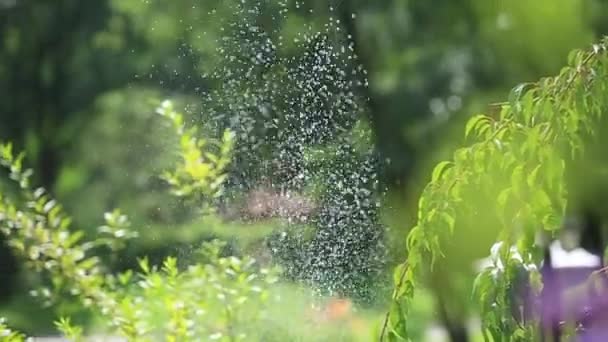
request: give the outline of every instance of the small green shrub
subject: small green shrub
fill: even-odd
[[[0,193],[0,231],[8,237],[8,243],[24,260],[28,268],[39,273],[45,286],[31,292],[47,306],[69,297],[77,298],[84,307],[101,316],[109,333],[116,333],[132,341],[193,341],[197,340],[238,341],[245,340],[254,333],[254,322],[263,318],[265,302],[269,299],[268,286],[277,280],[276,270],[260,268],[252,258],[222,257],[223,243],[216,241],[203,244],[199,252],[200,263],[180,269],[176,258],[168,257],[160,267],[150,265],[146,258],[139,260],[139,270],[128,270],[119,274],[110,274],[97,254],[101,248],[115,252],[126,247],[129,240],[137,236],[129,228],[129,219],[118,210],[105,214],[105,224],[98,228],[96,238],[85,242],[83,231],[70,229],[71,217],[64,212],[62,206],[43,189],[30,187],[32,171],[23,167],[24,154],[15,154],[10,144],[0,144],[0,165],[8,169],[11,179],[18,184],[21,196],[14,200]],[[185,130],[182,115],[174,111],[171,103],[165,101],[157,112],[171,120],[181,141],[179,153],[181,160],[174,171],[167,172],[164,177],[178,196],[198,196],[202,203],[219,193],[232,147],[232,134],[225,133],[223,139],[210,148],[204,139],[197,138],[196,129]],[[72,324],[69,318],[62,318],[56,322],[57,328],[71,340],[81,340],[83,329]],[[0,321],[0,336],[5,342],[24,341],[23,336],[10,330]]]
[[[21,342],[25,340],[25,336],[23,334],[16,332],[12,330],[8,327],[6,325],[4,319],[0,318],[0,341],[3,342]]]
[[[157,110],[158,114],[167,118],[171,121],[176,132],[180,139],[180,149],[179,154],[181,160],[173,171],[164,172],[163,178],[171,185],[173,194],[182,197],[198,196],[215,197],[220,193],[221,186],[226,177],[225,170],[230,161],[230,155],[234,145],[234,136],[231,131],[226,130],[220,142],[200,138],[196,127],[186,128],[183,115],[175,111],[170,101],[164,101]],[[213,153],[214,148],[218,153]]]

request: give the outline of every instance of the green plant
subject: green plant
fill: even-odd
[[[54,323],[55,325],[60,332],[71,341],[81,341],[82,339],[83,331],[82,327],[74,326],[69,318],[62,318]]]
[[[0,341],[3,342],[23,342],[25,339],[24,335],[20,333],[16,332],[12,330],[8,327],[6,325],[4,319],[0,318]]]
[[[465,132],[468,145],[455,151],[453,160],[438,163],[419,200],[417,224],[407,236],[407,261],[395,269],[394,298],[382,336],[392,341],[408,340],[407,321],[409,304],[426,271],[451,270],[452,259],[467,253],[478,244],[487,249],[493,241],[497,242],[492,249],[492,265],[479,273],[474,286],[474,297],[479,303],[485,341],[537,341],[539,334],[537,321],[523,319],[514,313],[513,291],[522,276],[529,281],[535,294],[540,292],[542,284],[539,268],[543,256],[541,247],[535,239],[540,235],[553,236],[559,229],[567,207],[576,208],[589,199],[597,201],[597,194],[577,180],[583,171],[589,185],[605,179],[605,162],[600,151],[606,135],[600,133],[606,125],[604,114],[608,108],[608,58],[606,53],[608,42],[606,37],[601,43],[593,45],[589,51],[573,51],[569,57],[569,66],[562,69],[558,76],[518,86],[511,92],[508,102],[496,105],[500,109],[491,115],[476,115],[468,121]],[[470,263],[463,263],[462,267],[470,267]],[[461,258],[469,262],[473,258]]]
[[[77,298],[84,306],[102,317],[110,332],[117,333],[131,341],[185,341],[206,338],[210,340],[227,341],[245,340],[254,332],[252,323],[264,317],[264,304],[269,298],[268,285],[277,281],[276,270],[260,268],[252,258],[222,257],[223,243],[216,241],[203,244],[200,250],[200,262],[180,270],[176,258],[167,258],[160,268],[149,264],[145,257],[139,261],[140,271],[129,270],[116,275],[108,273],[96,252],[100,248],[108,248],[114,251],[124,248],[129,240],[137,236],[129,228],[129,220],[117,210],[105,215],[105,224],[98,229],[98,236],[85,242],[83,232],[70,230],[70,218],[58,203],[42,188],[35,189],[30,186],[32,171],[23,167],[24,154],[14,154],[12,144],[0,144],[0,164],[9,170],[11,179],[18,184],[21,196],[16,201],[0,194],[0,229],[8,238],[9,245],[25,260],[28,267],[40,273],[46,286],[31,293],[43,300],[45,305],[51,305],[70,296]],[[182,196],[200,194],[205,200],[218,192],[224,176],[223,171],[228,162],[232,138],[229,132],[224,134],[223,142],[218,144],[219,156],[202,150],[205,145],[204,140],[196,137],[196,129],[184,130],[182,115],[174,111],[170,102],[164,102],[158,113],[171,119],[181,142],[180,156],[182,160],[175,171],[165,176],[176,194]],[[72,325],[70,318],[63,318],[56,322],[57,328],[72,340],[79,340],[83,334],[83,328]],[[2,325],[1,330],[7,341],[20,341],[23,336],[12,332]]]
[[[172,192],[177,196],[189,197],[193,195],[211,197],[219,195],[221,186],[226,177],[225,170],[230,161],[230,157],[234,144],[234,134],[228,130],[224,131],[221,142],[201,138],[196,127],[186,128],[183,115],[175,111],[171,101],[164,101],[156,112],[170,120],[180,140],[180,149],[179,154],[181,159],[174,171],[168,171],[163,174],[163,178],[172,186]]]

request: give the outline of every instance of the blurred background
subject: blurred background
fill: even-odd
[[[157,262],[169,254],[188,259],[189,252],[202,241],[217,237],[228,241],[232,254],[250,254],[285,267],[285,279],[331,296],[349,297],[363,312],[361,320],[377,321],[390,295],[391,269],[405,254],[405,236],[415,217],[416,199],[433,163],[449,157],[451,148],[462,140],[463,122],[470,115],[487,111],[489,104],[505,100],[509,89],[519,83],[558,73],[571,49],[585,47],[608,32],[608,0],[491,0],[392,0],[374,1],[348,0],[262,1],[249,13],[247,2],[218,0],[108,0],[84,1],[0,0],[0,138],[26,151],[37,183],[52,191],[74,217],[74,227],[91,232],[103,222],[102,212],[117,208],[128,214],[140,235],[123,254],[108,257],[108,267],[118,271],[135,265],[137,256],[148,255]],[[168,97],[211,137],[224,128],[235,129],[240,136],[225,193],[214,212],[202,213],[189,203],[171,197],[158,175],[175,162],[174,139],[168,126],[153,114],[156,104]],[[68,301],[62,308],[42,309],[27,293],[38,280],[26,272],[5,246],[0,244],[0,316],[7,316],[14,326],[30,334],[49,334],[56,311],[74,312]],[[335,84],[342,81],[332,92],[349,101],[324,103],[318,93],[309,97],[312,104],[292,103],[288,99],[305,99],[319,87]],[[325,106],[332,119],[313,117],[291,119],[291,106]],[[327,64],[321,81],[307,73],[323,62],[306,60],[307,56],[320,56],[331,45],[338,51]],[[421,295],[419,301],[420,335],[433,318],[432,297]],[[260,49],[261,38],[276,42],[261,60],[249,62],[249,54]],[[239,23],[255,23],[265,34],[239,35]],[[323,125],[286,133],[293,122],[306,126],[318,119]],[[298,181],[298,167],[317,170]],[[247,63],[256,65],[255,76],[247,73]],[[288,72],[301,65],[303,75]],[[312,80],[308,89],[297,80]],[[310,165],[302,166],[300,159],[312,160]],[[281,123],[267,128],[268,121]],[[339,254],[328,247],[338,245]]]

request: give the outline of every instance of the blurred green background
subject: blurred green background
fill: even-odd
[[[117,207],[129,215],[140,235],[123,254],[111,257],[111,267],[118,270],[133,266],[137,256],[148,254],[154,262],[168,255],[186,256],[198,242],[215,237],[227,240],[235,254],[252,254],[263,260],[270,258],[268,242],[283,224],[275,218],[248,219],[241,208],[254,190],[263,183],[252,163],[236,163],[233,172],[239,175],[228,185],[232,201],[217,213],[203,215],[189,204],[171,197],[158,175],[174,163],[173,135],[154,113],[155,101],[169,97],[203,126],[210,101],[204,95],[219,87],[217,80],[203,76],[228,57],[217,52],[227,18],[234,18],[234,0],[106,0],[88,1],[66,0],[0,0],[0,140],[13,142],[28,153],[28,160],[37,172],[35,181],[53,192],[74,217],[74,226],[91,232],[102,223],[102,213]],[[462,123],[469,115],[486,110],[489,103],[501,101],[513,85],[557,73],[572,48],[582,48],[608,32],[608,0],[521,0],[499,1],[477,0],[338,0],[264,1],[259,23],[286,38],[283,53],[297,55],[302,52],[290,45],[299,32],[322,27],[332,17],[339,19],[338,27],[354,41],[354,50],[367,74],[368,86],[360,90],[360,96],[366,99],[358,126],[369,132],[369,138],[357,141],[376,155],[382,204],[377,216],[382,243],[369,248],[382,248],[382,262],[373,263],[372,280],[355,280],[352,286],[374,286],[364,294],[366,308],[375,321],[389,295],[389,270],[404,254],[405,235],[412,222],[415,199],[432,163],[447,156],[453,143],[461,140]],[[28,288],[36,282],[35,276],[22,272],[20,264],[4,246],[0,251],[0,315],[9,317],[16,327],[34,335],[51,332],[54,310],[70,310],[69,306],[43,310],[28,296]],[[433,317],[431,298],[421,298],[420,317]],[[287,6],[289,13],[279,20],[273,15]],[[252,159],[264,161],[272,157],[262,151]],[[211,135],[218,127],[207,127]]]

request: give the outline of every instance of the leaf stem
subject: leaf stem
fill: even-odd
[[[395,288],[394,293],[393,291],[392,301],[396,301],[397,299],[397,294],[402,286],[405,275],[408,269],[408,263],[406,260],[403,264],[404,266],[402,271],[400,275],[399,281]],[[386,335],[386,331],[390,317],[390,308],[386,313],[383,324],[379,340],[381,342],[385,341],[384,340],[384,336]]]

